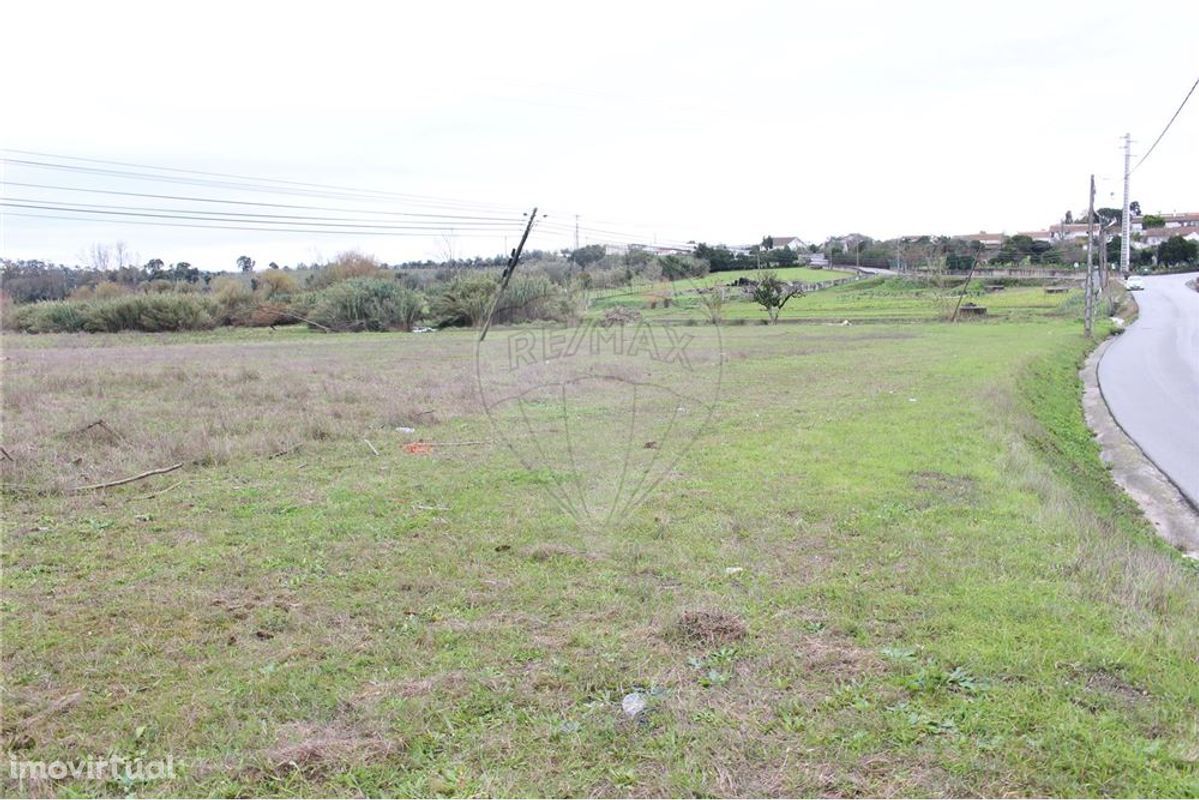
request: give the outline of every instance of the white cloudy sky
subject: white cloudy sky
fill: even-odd
[[[4,6],[0,35],[6,66],[0,145],[9,149],[444,198],[438,209],[517,219],[509,210],[538,204],[551,214],[532,246],[567,246],[576,213],[587,227],[638,239],[751,242],[770,232],[814,239],[857,230],[876,236],[1043,228],[1066,210],[1085,207],[1087,175],[1097,173],[1101,205],[1120,205],[1121,135],[1130,130],[1139,154],[1151,144],[1199,73],[1199,2],[1167,0],[1140,7],[1127,3],[795,2],[393,3],[63,3],[16,1]],[[310,261],[355,246],[387,260],[498,253],[516,237],[460,230],[403,237],[236,231],[139,225],[118,216],[103,222],[19,217],[6,208],[0,255],[74,262],[90,243],[123,240],[141,256],[227,269],[242,252],[263,263]],[[365,204],[336,196],[273,196],[225,187],[182,185],[13,164],[11,160],[48,160],[9,151],[4,195],[26,203],[131,206],[172,212],[243,207],[16,186],[12,183],[383,211],[429,211],[431,206],[397,197]],[[1151,158],[1134,175],[1133,197],[1148,210],[1191,210],[1199,206],[1199,101],[1193,99]],[[617,237],[583,231],[584,242]]]

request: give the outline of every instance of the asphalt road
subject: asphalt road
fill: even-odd
[[[1184,284],[1199,277],[1199,273],[1145,277],[1145,289],[1134,293],[1140,310],[1138,320],[1110,347],[1099,363],[1098,375],[1101,392],[1117,422],[1155,464],[1175,483],[1195,506],[1199,508],[1199,294]]]

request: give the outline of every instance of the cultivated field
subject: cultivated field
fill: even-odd
[[[294,328],[171,335],[10,336],[4,340],[3,738],[18,758],[55,759],[116,752],[177,761],[173,782],[99,787],[104,794],[695,795],[1199,795],[1199,572],[1155,539],[1134,505],[1113,488],[1081,419],[1076,371],[1088,346],[1067,300],[1021,289],[985,298],[1020,310],[991,322],[687,327],[694,364],[723,366],[717,414],[651,497],[617,525],[582,528],[545,491],[556,476],[528,467],[497,442],[477,398],[472,333],[322,335]],[[909,300],[936,314],[935,301],[873,296],[874,319],[904,317]],[[181,462],[183,469],[120,487],[75,493],[70,490]],[[6,794],[97,793],[96,785],[4,784]],[[858,295],[850,291],[797,299],[787,312],[829,302],[840,320]],[[576,413],[584,421],[620,398],[599,392]],[[621,698],[636,690],[649,706],[633,720],[622,711]]]

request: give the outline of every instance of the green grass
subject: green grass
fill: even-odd
[[[835,322],[873,322],[930,321],[944,318],[951,313],[961,293],[961,287],[936,288],[930,285],[899,278],[872,278],[820,290],[792,298],[780,314],[781,321]],[[1079,290],[1064,294],[1047,294],[1042,286],[1014,286],[997,293],[987,293],[974,281],[962,300],[984,306],[990,318],[1035,318],[1050,314],[1072,316],[1077,312],[1082,295]],[[657,321],[705,320],[699,297],[683,293],[667,308],[659,306],[651,310],[644,304],[621,302],[638,309],[646,319]],[[732,294],[724,309],[724,319],[731,321],[766,321],[766,312],[753,301],[738,294]]]
[[[8,493],[3,552],[3,734],[19,759],[115,752],[182,761],[176,781],[133,788],[137,794],[638,795],[1199,795],[1199,573],[1158,542],[1133,505],[1112,487],[1080,415],[1076,369],[1088,347],[1072,318],[1032,312],[998,324],[691,328],[697,355],[725,353],[719,415],[648,502],[617,527],[582,531],[542,491],[552,476],[527,469],[497,443],[411,454],[373,402],[314,403],[326,392],[389,394],[411,384],[436,384],[445,413],[419,431],[428,441],[491,441],[490,428],[454,387],[469,386],[474,339],[468,332],[418,336],[237,333],[234,337],[7,337],[5,448],[34,459],[25,431],[59,442],[34,416],[73,404],[111,421],[136,450],[142,424],[154,430],[155,459],[194,422],[227,458],[93,497]],[[285,382],[312,414],[341,415],[278,458],[249,431],[272,423],[292,395],[269,394]],[[680,637],[679,619],[699,609],[720,610],[746,625],[745,637],[706,642]],[[123,369],[143,397],[109,404],[105,374]],[[641,722],[624,719],[619,700],[636,689],[650,699]],[[128,787],[67,782],[53,794],[125,794]],[[119,445],[96,442],[96,454],[120,455]],[[187,418],[157,430],[170,409]],[[196,369],[192,386],[171,371]]]
[[[698,288],[730,284],[743,277],[753,278],[765,270],[735,270],[711,273],[702,277],[599,290],[592,293],[592,304],[599,309],[615,305],[629,305],[641,307],[662,296],[683,295],[694,292]],[[785,267],[771,270],[783,280],[813,283],[836,280],[850,277],[852,273],[830,269],[815,269],[808,267]]]

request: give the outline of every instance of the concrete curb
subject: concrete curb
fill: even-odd
[[[1175,485],[1153,463],[1117,423],[1103,398],[1098,381],[1098,364],[1114,339],[1107,339],[1088,356],[1080,374],[1084,387],[1082,401],[1086,422],[1100,443],[1102,460],[1110,466],[1113,478],[1138,504],[1161,537],[1188,557],[1199,559],[1199,515]]]

